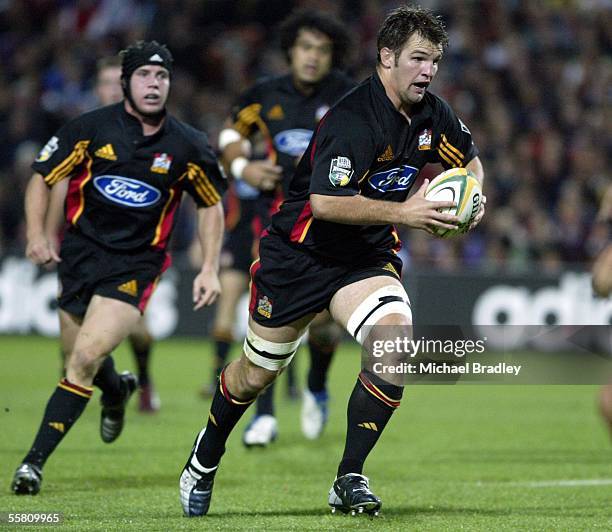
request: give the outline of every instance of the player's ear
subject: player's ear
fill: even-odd
[[[384,46],[379,52],[380,59],[381,65],[385,68],[391,68],[395,63],[395,56],[394,51]]]
[[[395,63],[395,52],[389,48],[385,47],[381,48],[379,53],[380,57],[380,62],[383,68],[391,68]]]

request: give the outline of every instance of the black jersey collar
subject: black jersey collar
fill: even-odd
[[[303,98],[310,98],[317,95],[322,89],[329,80],[332,79],[332,70],[317,84],[313,85],[314,89],[313,92],[307,95],[298,89],[294,82],[292,74],[288,74],[282,77],[280,81],[280,85],[282,89],[291,94],[299,95]]]
[[[159,131],[152,135],[148,136],[143,135],[142,125],[139,119],[126,111],[124,104],[124,100],[118,104],[122,118],[127,127],[128,132],[135,137],[139,139],[147,139],[156,137],[166,132],[167,130],[170,117],[166,110],[164,110],[165,119]]]
[[[383,84],[377,72],[372,75],[372,83],[375,93],[381,102],[384,108],[401,118],[406,123],[406,118],[397,110],[387,95]],[[426,92],[424,97],[417,105],[413,107],[413,113],[411,117],[411,124],[416,125],[426,120],[432,116],[432,109]]]

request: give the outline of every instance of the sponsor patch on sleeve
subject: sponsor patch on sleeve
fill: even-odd
[[[461,130],[466,133],[470,135],[471,135],[471,133],[467,126],[466,126],[462,120],[458,118]]]
[[[351,160],[347,157],[339,156],[332,159],[330,166],[329,179],[332,185],[336,187],[341,186],[339,187],[346,186],[349,182],[354,172],[352,168]]]
[[[37,157],[36,162],[44,162],[50,159],[53,153],[58,149],[59,145],[59,140],[57,136],[52,136],[47,143],[42,149]]]

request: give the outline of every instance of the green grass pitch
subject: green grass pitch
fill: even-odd
[[[330,514],[325,500],[344,444],[345,406],[359,368],[358,349],[347,344],[341,348],[331,370],[331,420],[320,441],[305,441],[299,430],[299,404],[284,399],[284,377],[276,393],[281,436],[270,449],[247,451],[239,441],[248,413],[230,439],[217,479],[209,516],[201,519],[183,518],[178,498],[178,478],[196,432],[206,420],[209,404],[198,398],[196,391],[210,373],[210,343],[196,340],[166,340],[155,345],[153,373],[162,401],[162,412],[153,416],[138,415],[132,402],[123,436],[112,445],[103,444],[98,435],[99,391],[82,417],[46,465],[41,493],[35,497],[16,497],[8,491],[12,474],[34,437],[45,403],[58,378],[58,342],[46,338],[0,336],[0,512],[31,511],[63,512],[65,522],[53,528],[65,530],[330,530],[350,528],[381,530],[575,530],[612,529],[612,450],[610,439],[596,412],[596,386],[413,386],[405,391],[403,402],[368,461],[364,473],[370,477],[372,487],[385,503],[379,519]],[[134,366],[124,345],[116,353],[118,370]],[[306,367],[306,353],[302,349],[296,358],[301,375]]]

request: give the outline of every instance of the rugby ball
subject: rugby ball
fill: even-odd
[[[435,177],[426,189],[425,198],[431,201],[454,201],[458,207],[442,209],[439,211],[456,215],[461,221],[458,229],[453,230],[438,228],[433,228],[435,235],[445,238],[464,233],[479,211],[482,197],[481,185],[473,173],[463,168],[452,168]]]

